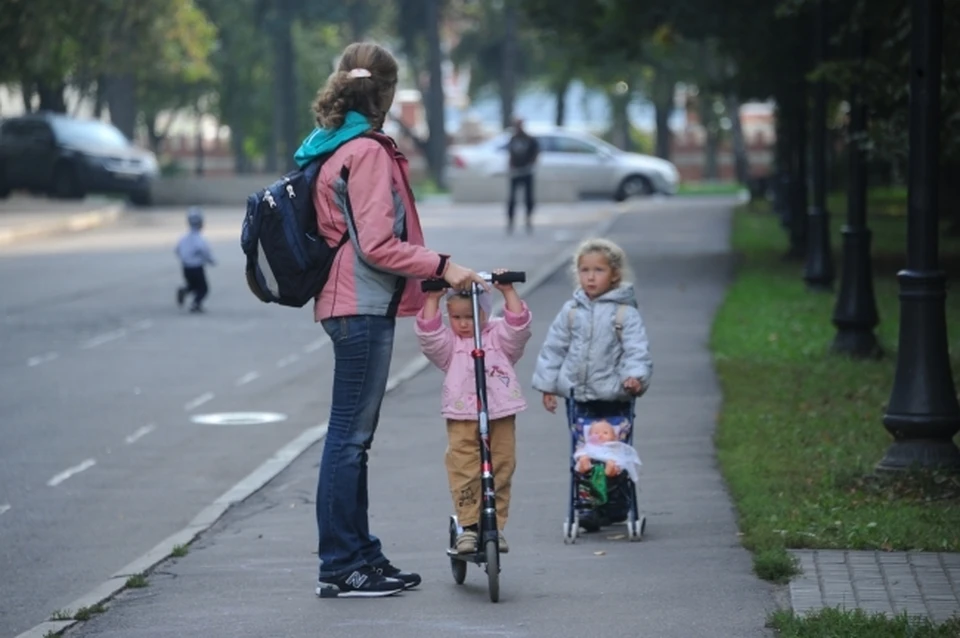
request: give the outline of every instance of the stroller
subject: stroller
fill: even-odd
[[[634,402],[614,402],[602,401],[580,402],[568,398],[566,402],[568,425],[571,437],[570,468],[570,484],[568,514],[563,526],[565,544],[574,544],[581,531],[595,532],[608,525],[625,522],[627,530],[627,538],[631,541],[641,541],[647,520],[638,512],[637,486],[624,469],[615,477],[606,477],[603,470],[604,464],[595,461],[589,475],[578,472],[572,459],[577,447],[586,441],[591,424],[603,419],[613,425],[618,440],[633,445]]]

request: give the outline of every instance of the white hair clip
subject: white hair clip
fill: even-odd
[[[355,68],[348,72],[349,77],[354,78],[368,78],[372,76],[371,72],[369,70],[361,68]]]

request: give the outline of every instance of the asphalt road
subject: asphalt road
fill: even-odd
[[[313,322],[310,308],[298,310],[260,304],[245,287],[238,239],[242,210],[207,209],[207,234],[219,264],[208,273],[212,290],[205,315],[192,315],[175,307],[174,292],[181,280],[172,247],[185,228],[183,210],[134,211],[109,228],[0,248],[0,612],[0,636],[13,636],[44,620],[173,533],[292,438],[327,418],[332,359],[323,330]],[[604,202],[540,207],[536,234],[504,237],[500,206],[426,205],[421,212],[429,245],[477,269],[505,267],[536,272],[611,213],[613,205]],[[266,412],[280,415],[279,420],[255,425],[212,425],[193,422],[194,416],[235,412]],[[393,369],[418,354],[409,321],[398,332]]]

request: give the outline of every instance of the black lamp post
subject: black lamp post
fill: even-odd
[[[807,124],[808,116],[806,83],[802,78],[798,83],[793,114],[791,118],[790,143],[791,162],[792,170],[788,197],[790,201],[789,222],[789,232],[790,246],[786,258],[800,260],[806,255],[808,246],[807,208],[808,202],[807,139]]]
[[[900,315],[899,346],[894,383],[883,423],[895,439],[876,468],[881,471],[899,471],[914,465],[960,470],[960,453],[952,438],[960,429],[960,412],[950,364],[945,315],[945,274],[939,269],[938,246],[938,179],[943,0],[912,0],[910,86],[907,267],[897,275],[900,282]]]
[[[812,179],[813,201],[807,217],[809,239],[804,277],[809,288],[815,290],[831,290],[835,276],[830,240],[829,215],[826,208],[826,143],[827,87],[824,80],[818,80],[815,89],[812,138]],[[827,20],[825,0],[818,0],[814,22],[814,49],[816,64],[821,64],[825,61]]]
[[[847,222],[843,230],[843,249],[840,291],[836,301],[833,318],[837,331],[832,347],[833,351],[858,358],[877,357],[882,353],[873,330],[879,321],[874,292],[871,256],[871,234],[866,224],[867,172],[866,154],[861,146],[862,138],[866,133],[867,108],[863,98],[862,85],[854,84],[852,95],[848,145],[850,172],[847,194]],[[862,30],[858,39],[859,57],[862,63],[868,56],[868,36]]]

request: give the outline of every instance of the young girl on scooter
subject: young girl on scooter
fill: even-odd
[[[448,444],[445,460],[453,503],[462,531],[456,539],[455,550],[462,555],[477,552],[481,491],[481,473],[477,413],[477,399],[472,352],[474,348],[472,303],[470,292],[452,291],[427,293],[427,300],[417,317],[415,329],[423,352],[430,361],[445,373],[442,394],[441,414],[447,421]],[[515,416],[527,407],[514,368],[530,337],[531,313],[511,284],[493,284],[504,297],[504,318],[492,318],[490,293],[483,291],[479,296],[481,329],[485,355],[491,456],[495,481],[496,518],[499,530],[499,552],[504,553],[510,551],[502,532],[508,517],[511,483],[516,465],[515,434]],[[440,299],[445,298],[449,325],[444,325],[440,312]]]

